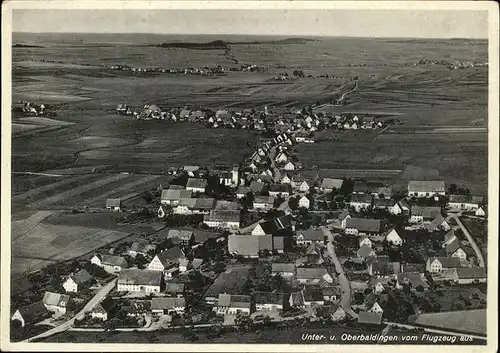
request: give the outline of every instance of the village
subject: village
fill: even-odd
[[[420,328],[419,317],[432,313],[486,308],[486,261],[470,230],[463,223],[464,219],[487,219],[487,207],[483,198],[444,180],[410,180],[405,191],[377,182],[329,175],[327,171],[304,170],[294,148],[297,143],[315,142],[306,133],[322,129],[383,129],[384,123],[368,117],[315,115],[306,108],[287,118],[253,110],[237,113],[224,110],[212,112],[183,109],[164,111],[153,105],[137,114],[137,119],[165,119],[201,122],[215,128],[220,125],[266,131],[270,136],[263,136],[253,153],[238,165],[212,169],[199,165],[187,165],[167,170],[172,178],[170,184],[151,191],[153,198],[139,216],[140,221],[153,219],[166,225],[163,229],[137,240],[99,249],[92,255],[45,269],[36,275],[51,280],[51,286],[15,300],[12,321],[18,327],[30,327],[42,323],[54,328],[25,339],[35,340],[65,331],[130,331],[181,330],[186,340],[195,341],[199,330],[206,330],[208,335],[219,336],[228,330],[247,332],[265,326],[282,328],[308,325],[337,326],[370,330],[389,325]],[[125,212],[121,198],[112,198],[102,205],[102,212]],[[131,115],[129,106],[119,105],[117,112]]]

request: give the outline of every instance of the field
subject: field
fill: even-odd
[[[456,331],[486,335],[486,309],[482,310],[477,310],[459,311],[435,313],[418,315],[414,323],[428,326],[432,326],[437,328],[457,330]]]
[[[474,238],[481,250],[486,261],[487,260],[488,250],[488,242],[487,221],[485,220],[473,218],[465,217],[461,217],[462,222],[470,232]]]
[[[355,91],[348,95],[349,104],[339,107],[320,105],[319,111],[344,112],[399,119],[403,125],[393,126],[382,132],[351,131],[339,134],[324,133],[315,145],[298,145],[299,158],[305,166],[330,169],[338,176],[377,178],[401,186],[409,179],[438,178],[470,188],[473,193],[485,193],[487,171],[487,67],[451,70],[442,65],[414,65],[422,58],[429,60],[459,60],[483,63],[488,59],[486,41],[456,41],[325,38],[303,44],[232,44],[228,53],[220,50],[196,50],[147,46],[185,37],[146,35],[103,35],[23,34],[15,33],[12,41],[25,44],[36,43],[40,48],[13,48],[12,99],[58,105],[55,118],[49,119],[13,114],[12,165],[13,220],[18,221],[13,230],[13,269],[19,273],[55,260],[59,260],[90,251],[109,241],[125,236],[130,231],[116,229],[95,214],[59,218],[58,211],[85,207],[102,208],[107,197],[123,197],[126,207],[143,206],[145,201],[137,194],[168,183],[167,168],[185,165],[238,164],[251,150],[250,144],[258,138],[256,132],[225,129],[208,129],[200,125],[159,121],[139,121],[133,117],[114,114],[117,104],[126,103],[136,110],[146,104],[156,104],[161,107],[262,108],[266,105],[272,110],[299,109],[304,105],[331,100],[353,83],[352,78],[357,76],[359,84]],[[257,72],[228,72],[223,75],[205,76],[108,70],[105,66],[118,64],[139,67],[185,68],[222,66],[237,69],[243,64],[256,64],[263,69]],[[296,68],[311,76],[287,82],[267,82],[274,76],[293,72]],[[221,38],[202,36],[197,41],[208,41]]]

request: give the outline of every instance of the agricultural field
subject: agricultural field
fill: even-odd
[[[480,309],[478,310],[457,311],[426,314],[418,315],[414,323],[427,326],[432,326],[436,328],[458,330],[456,331],[485,335],[486,333],[486,309]]]
[[[488,250],[488,236],[487,221],[479,218],[461,217],[462,222],[472,235],[477,243],[486,260],[487,260]]]

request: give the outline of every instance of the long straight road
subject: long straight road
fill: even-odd
[[[85,306],[81,311],[77,313],[74,317],[60,325],[56,327],[45,332],[30,338],[23,342],[30,342],[34,340],[50,336],[58,333],[66,331],[72,327],[76,319],[80,319],[84,317],[86,313],[92,309],[107,296],[110,291],[115,287],[117,279],[115,278],[100,289],[95,295]]]
[[[484,258],[480,249],[475,240],[469,232],[467,228],[464,226],[459,217],[459,215],[452,213],[448,213],[448,216],[454,219],[459,226],[471,245],[475,252],[480,267],[485,267],[485,263]]]
[[[358,314],[354,312],[351,308],[352,296],[351,287],[350,283],[345,274],[342,266],[336,255],[332,241],[333,241],[333,235],[329,229],[325,226],[321,226],[321,228],[328,239],[327,248],[328,253],[336,269],[336,271],[339,275],[338,277],[340,285],[342,289],[342,295],[341,299],[340,304],[344,311],[354,318],[358,318]]]

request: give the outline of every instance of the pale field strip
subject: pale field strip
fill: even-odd
[[[27,218],[22,220],[14,221],[11,224],[12,234],[12,238],[14,241],[19,238],[23,235],[31,230],[35,227],[41,222],[45,219],[55,213],[51,211],[39,211]]]
[[[27,198],[30,198],[48,190],[57,189],[57,188],[73,182],[82,180],[89,177],[87,175],[81,175],[65,179],[49,184],[38,187],[12,197],[12,201],[21,201]]]
[[[124,184],[120,187],[101,194],[91,199],[84,200],[86,204],[92,204],[100,200],[104,200],[111,195],[115,195],[120,192],[129,190],[143,184],[146,184],[154,180],[158,179],[158,175],[151,175],[149,176],[145,176],[138,180]],[[121,197],[123,202],[125,197],[132,194],[128,194],[127,196]],[[137,192],[132,193],[137,195]],[[120,196],[115,196],[118,197]]]
[[[24,122],[33,123],[31,124],[50,125],[64,125],[62,126],[69,125],[74,125],[74,123],[70,122],[42,117],[23,117],[25,118],[20,118],[19,121]]]
[[[119,174],[108,176],[102,179],[99,179],[89,184],[87,184],[62,192],[56,194],[52,196],[47,198],[30,204],[32,207],[36,207],[53,204],[67,199],[82,193],[102,186],[128,177],[128,175]]]

